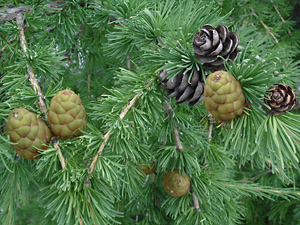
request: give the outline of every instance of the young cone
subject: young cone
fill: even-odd
[[[175,197],[179,197],[184,195],[189,191],[191,183],[190,184],[190,180],[187,174],[186,173],[185,176],[179,174],[178,170],[171,171],[171,170],[167,172],[166,172],[163,178],[162,183],[165,190],[168,194]]]
[[[64,140],[70,138],[76,137],[82,134],[86,127],[86,114],[84,106],[82,104],[80,97],[71,90],[66,89],[59,92],[52,98],[48,114],[48,122],[50,126],[51,132],[59,137]]]
[[[47,149],[47,144],[51,138],[51,133],[45,122],[41,119],[34,113],[31,112],[26,109],[22,108],[18,108],[11,112],[8,117],[6,124],[6,131],[9,137],[11,142],[16,143],[12,145],[12,146],[20,156],[29,159],[33,159],[38,153],[39,155],[39,150],[43,150]]]
[[[206,84],[204,89],[204,93],[205,97],[204,99],[205,105],[207,109],[212,115],[216,119],[222,121],[230,120],[235,118],[243,113],[243,109],[245,101],[245,98],[240,84],[232,75],[225,71],[216,71],[208,76],[206,80]]]

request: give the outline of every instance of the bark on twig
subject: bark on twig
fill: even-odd
[[[38,95],[38,102],[40,109],[44,116],[46,116],[47,109],[44,101],[44,97],[42,93],[41,89],[35,76],[33,68],[28,64],[27,65],[28,72],[29,78],[29,80],[33,87],[35,91]],[[23,22],[24,15],[22,13],[18,13],[16,18],[18,27],[20,28],[19,37],[21,47],[24,52],[26,56],[28,56],[27,49],[27,45],[24,33],[24,30],[22,26]]]
[[[18,14],[21,13],[25,13],[26,11],[31,9],[33,7],[26,6],[12,7],[14,6],[9,6],[5,8],[0,10],[0,18],[4,20],[0,22],[2,23],[6,22],[4,21],[16,20]]]
[[[283,23],[287,23],[286,22],[279,11],[277,7],[273,5],[274,8],[277,13],[281,19]],[[291,37],[292,35],[292,34],[290,30],[288,32]],[[273,3],[275,2],[273,0],[269,0]]]
[[[58,152],[62,168],[63,169],[67,168],[65,166],[65,159],[62,154],[61,151],[61,150],[57,142],[57,138],[54,138],[52,142],[53,143],[53,147],[58,150]]]
[[[20,13],[24,14],[24,13],[29,11],[34,7],[30,6],[21,6],[15,7],[14,5],[10,4],[8,4],[5,8],[0,10],[0,19],[2,19],[2,21],[0,21],[0,24],[2,24],[6,22],[7,21],[15,20],[17,19],[17,15]],[[58,7],[63,4],[59,1],[52,1],[45,4],[50,8],[49,9]]]
[[[176,145],[175,143],[176,149],[180,152],[184,151],[177,128],[178,126],[173,118],[172,117],[172,122],[174,127],[173,129],[173,133],[175,141]],[[193,201],[193,208],[195,208],[197,212],[200,211],[201,211],[199,205],[199,201],[195,195],[193,191],[192,193]],[[172,112],[173,110],[170,103],[171,102],[165,101],[165,105],[166,111],[165,117],[169,116]],[[154,183],[155,176],[154,174],[152,183]]]
[[[101,144],[96,156],[94,157],[92,162],[89,168],[90,173],[92,174],[94,171],[95,166],[99,157],[100,157],[105,146],[108,140],[111,135],[111,128],[104,136],[104,138]],[[126,114],[128,113],[129,109],[133,107],[135,103],[138,99],[140,95],[140,92],[133,97],[133,98],[123,110],[120,114],[120,117],[119,115],[120,120],[123,120]]]
[[[178,126],[172,117],[173,128],[174,126],[173,131],[173,137],[174,135],[176,149],[180,152],[184,150],[182,144],[181,139],[180,141],[179,133],[177,127]],[[168,116],[173,110],[169,102],[167,101],[165,101],[166,112],[166,116]]]
[[[275,36],[266,25],[262,20],[259,20],[260,22],[264,27],[267,31],[273,38],[276,42],[278,45],[279,42],[277,38]],[[253,8],[250,8],[251,12],[258,18],[258,16]]]
[[[41,111],[46,118],[46,116],[47,110],[42,91],[35,76],[33,68],[28,64],[27,63],[28,74],[28,78],[35,91],[38,95],[38,103]],[[19,11],[16,18],[17,24],[20,30],[19,35],[19,39],[21,47],[26,56],[28,56],[27,49],[27,44],[24,32],[24,28],[22,27],[24,15],[20,12]],[[65,169],[65,161],[57,142],[56,138],[54,139],[53,140],[53,147],[58,150],[62,168]]]
[[[88,98],[90,98],[90,78],[91,76],[89,72],[88,77]]]
[[[194,205],[193,208],[197,211],[195,212],[200,212],[201,210],[199,205],[199,201],[193,191],[192,192],[192,196]]]
[[[208,141],[211,142],[212,138],[213,123],[213,117],[211,114],[209,117],[209,124],[208,137]]]

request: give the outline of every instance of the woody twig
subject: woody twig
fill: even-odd
[[[172,122],[174,127],[173,129],[173,133],[176,145],[175,145],[177,150],[180,152],[184,151],[182,143],[180,139],[179,133],[177,128],[178,126],[173,118],[172,117]],[[192,190],[192,187],[191,190],[193,201],[193,207],[197,212],[201,211],[200,207],[199,206],[199,201],[195,194]],[[171,102],[165,101],[165,105],[166,111],[165,117],[169,116],[171,114],[173,110],[170,103]],[[155,176],[154,177],[155,179]]]
[[[94,156],[92,163],[90,165],[89,170],[91,174],[94,172],[95,166],[99,157],[101,157],[102,152],[109,139],[110,135],[111,137],[111,130],[112,132],[111,128],[104,136],[103,140],[98,151],[96,156]],[[125,116],[128,112],[134,105],[138,99],[140,95],[140,92],[133,97],[133,98],[128,104],[122,111],[119,116],[120,120],[123,120]]]
[[[38,102],[40,109],[44,116],[46,116],[47,109],[44,101],[44,97],[40,87],[34,73],[33,67],[28,64],[27,63],[28,74],[28,78],[33,87],[35,91],[38,95]],[[24,16],[21,12],[19,13],[18,13],[16,18],[17,24],[20,30],[19,35],[20,44],[22,49],[26,56],[27,58],[28,56],[27,49],[27,45],[24,33],[24,30],[22,26],[23,24],[23,20]]]
[[[178,126],[173,118],[172,117],[173,129],[173,137],[174,135],[176,149],[180,152],[184,150],[183,149],[182,143],[180,139],[178,130],[177,128]],[[170,114],[173,110],[169,102],[167,101],[165,101],[166,112],[166,116],[170,115]]]
[[[277,38],[275,36],[266,25],[262,20],[259,20],[260,22],[271,36],[272,36],[276,43],[278,44],[279,42]],[[250,8],[251,11],[257,18],[258,16],[253,8]]]
[[[42,91],[35,76],[33,68],[28,64],[27,63],[28,74],[28,78],[34,89],[34,90],[38,95],[38,103],[41,111],[46,118],[46,114],[47,110]],[[26,56],[27,57],[28,56],[27,49],[27,44],[24,32],[24,28],[22,27],[24,16],[20,11],[17,15],[16,20],[18,26],[20,30],[19,35],[20,44],[22,49]],[[57,141],[55,138],[53,141],[53,145],[58,151],[61,164],[62,168],[65,169],[65,160],[58,145],[57,146]]]

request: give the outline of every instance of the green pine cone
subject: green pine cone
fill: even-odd
[[[29,159],[33,159],[38,153],[39,155],[39,150],[43,150],[47,149],[47,144],[51,138],[51,134],[50,130],[44,121],[35,114],[23,108],[18,108],[11,112],[8,117],[6,124],[6,132],[9,137],[11,142],[16,143],[12,146],[20,156]]]
[[[86,114],[84,106],[82,104],[80,97],[71,90],[67,89],[60,91],[52,98],[49,109],[48,114],[48,122],[50,126],[51,132],[59,137],[64,140],[70,138],[80,136],[86,127]]]
[[[167,172],[166,172],[163,178],[162,183],[163,186],[165,190],[169,195],[177,197],[185,195],[189,190],[191,185],[190,180],[187,174],[184,175],[186,176],[179,174],[178,170],[171,171],[171,170]]]
[[[204,102],[207,109],[212,115],[216,119],[222,121],[230,120],[235,118],[243,113],[243,109],[245,102],[245,98],[240,83],[229,73],[225,71],[216,71],[208,76],[206,80],[206,84],[204,90],[204,96],[205,94]]]

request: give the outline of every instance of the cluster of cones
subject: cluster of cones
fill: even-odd
[[[32,159],[38,155],[40,151],[47,149],[47,145],[53,135],[59,136],[63,140],[76,137],[82,134],[86,127],[86,114],[84,106],[82,104],[80,97],[72,91],[68,89],[59,92],[52,98],[47,116],[47,121],[48,125],[37,115],[24,108],[15,108],[8,116],[6,124],[6,131],[12,145],[12,146],[20,156],[28,159]]]
[[[167,71],[160,71],[158,77],[161,82],[160,87],[168,91],[167,97],[175,97],[178,104],[187,103],[191,107],[195,106],[204,101],[207,109],[215,119],[222,121],[230,120],[242,114],[245,103],[245,98],[243,94],[242,88],[238,81],[230,74],[224,71],[224,62],[233,62],[237,59],[238,52],[239,36],[234,32],[230,32],[227,26],[221,24],[214,28],[210,25],[206,23],[193,37],[193,48],[196,59],[200,61],[202,68],[216,71],[208,76],[201,70],[194,69],[189,71],[184,70],[173,77],[169,77]],[[295,106],[296,102],[295,94],[290,86],[282,84],[274,84],[274,87],[269,88],[266,95],[265,102],[268,107],[267,112],[277,115],[290,110]]]

